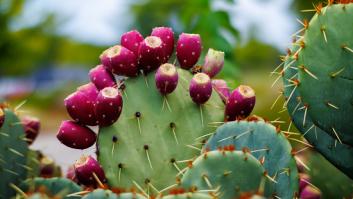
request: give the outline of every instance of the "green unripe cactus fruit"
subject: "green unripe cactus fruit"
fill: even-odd
[[[295,160],[292,154],[292,148],[289,142],[283,133],[278,131],[275,127],[259,118],[254,118],[254,121],[238,121],[226,123],[219,127],[216,132],[207,142],[204,147],[204,150],[216,150],[223,147],[231,145],[235,147],[236,150],[241,150],[245,148],[250,151],[253,156],[263,162],[263,166],[268,173],[269,176],[273,177],[276,182],[274,186],[273,194],[281,198],[291,198],[295,197],[298,191],[298,173]]]
[[[272,182],[268,181],[265,176],[266,174],[265,170],[259,161],[249,153],[238,151],[211,151],[203,154],[196,159],[182,177],[181,184],[182,188],[202,191],[203,190],[211,190],[215,192],[223,199],[239,198],[240,194],[245,192],[256,193],[264,189],[264,185],[270,191],[273,186]],[[266,194],[272,193],[270,192]]]
[[[25,136],[23,127],[18,117],[13,112],[8,109],[4,109],[5,117],[5,121],[0,129],[0,199],[6,199],[10,198],[16,194],[13,188],[12,189],[13,185],[18,185],[22,181],[26,179],[27,171],[31,169],[26,166],[27,157],[26,156],[28,149],[27,144],[25,140]]]
[[[352,115],[353,111],[353,66],[352,62],[353,56],[353,40],[352,36],[353,24],[353,2],[346,4],[335,4],[329,5],[323,8],[317,8],[317,12],[310,22],[305,28],[303,39],[299,42],[300,48],[295,52],[295,56],[298,56],[297,64],[298,68],[298,78],[299,82],[298,87],[303,103],[307,108],[307,112],[314,124],[342,143],[353,146],[353,119]]]
[[[139,77],[127,79],[124,84],[125,88],[122,90],[124,98],[124,104],[121,116],[117,122],[111,126],[100,128],[98,142],[98,159],[103,167],[110,186],[128,188],[132,186],[139,187],[146,191],[148,189],[153,192],[154,188],[161,190],[176,184],[176,176],[182,169],[186,167],[186,162],[178,162],[180,161],[192,159],[200,153],[201,143],[203,135],[210,133],[215,130],[209,124],[213,122],[221,122],[224,118],[224,105],[215,91],[208,102],[200,106],[194,103],[189,95],[188,88],[192,76],[189,71],[178,69],[179,81],[177,88],[170,94],[166,96],[161,95],[155,86],[154,78],[154,74],[150,73],[145,77],[141,75]]]

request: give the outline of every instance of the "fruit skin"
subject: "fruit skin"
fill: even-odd
[[[134,77],[138,75],[138,70],[137,57],[133,52],[126,48],[122,46],[118,45],[111,47],[103,52],[100,56],[101,63],[105,66],[108,70],[117,75],[130,77]]]
[[[111,72],[106,69],[103,65],[99,65],[94,68],[90,70],[89,75],[91,82],[95,85],[98,90],[101,90],[105,88],[106,87],[116,87],[116,82],[115,78]]]
[[[280,198],[295,198],[298,192],[299,184],[298,172],[296,162],[292,154],[293,149],[286,137],[286,135],[279,131],[272,125],[257,117],[249,117],[249,121],[244,120],[229,122],[226,123],[217,128],[216,132],[211,136],[203,147],[202,151],[211,151],[230,146],[234,146],[238,150],[255,151],[251,154],[256,158],[259,159],[269,176],[274,176],[284,170],[288,171],[288,174],[284,175],[277,175],[276,178],[277,183],[275,183],[272,193]]]
[[[160,66],[156,72],[155,76],[155,80],[156,86],[159,91],[162,95],[166,95],[174,91],[176,88],[177,87],[179,78],[178,73],[176,68],[173,64],[165,63]]]
[[[300,179],[299,184],[299,193],[301,193],[304,189],[307,185],[308,187],[308,182],[310,182],[310,176],[306,174],[302,173],[300,173],[299,176],[299,181]]]
[[[73,182],[78,183],[78,182],[77,178],[75,174],[75,170],[74,165],[71,165],[68,169],[66,173],[66,176],[65,177],[73,181]]]
[[[0,106],[0,129],[2,127],[5,121],[5,114],[2,108]]]
[[[93,84],[86,84],[86,85],[79,87],[76,92],[73,93],[68,96],[64,101],[67,111],[71,117],[71,118],[80,123],[85,125],[89,125],[92,126],[97,125],[97,119],[96,119],[94,111],[95,101],[98,94],[98,91]]]
[[[40,130],[40,123],[39,119],[34,117],[27,116],[23,118],[22,117],[21,123],[23,124],[28,144],[32,144],[35,139],[38,135]]]
[[[211,81],[212,85],[214,89],[219,95],[223,101],[225,103],[226,103],[230,95],[230,91],[227,85],[227,82],[225,80],[219,79],[215,79]]]
[[[255,105],[256,100],[255,96],[255,92],[251,87],[243,85],[241,85],[233,91],[229,97],[227,102],[226,105],[225,113],[227,122],[228,121],[233,121],[237,119],[242,119],[248,117],[252,111]]]
[[[127,32],[122,35],[120,40],[121,46],[122,46],[131,51],[137,56],[138,55],[138,51],[140,44],[144,39],[142,35],[136,30],[132,30],[128,32]]]
[[[179,37],[178,42],[177,40],[176,54],[178,61],[180,65],[183,69],[189,69],[193,67],[197,62],[200,56],[202,48],[201,39],[199,34],[192,34],[182,33]]]
[[[165,56],[163,46],[163,42],[159,37],[153,36],[148,36],[141,42],[138,53],[138,61],[139,65],[144,72],[147,73],[159,67],[164,61],[163,57]]]
[[[95,113],[99,126],[108,126],[112,124],[117,121],[121,113],[123,104],[122,96],[117,88],[109,87],[107,87],[100,91],[96,100]]]
[[[215,50],[211,48],[210,48],[205,58],[204,64],[202,67],[202,72],[205,73],[211,77],[209,78],[212,78],[218,74],[222,69],[224,64],[224,52]]]
[[[61,126],[60,124],[59,130],[56,136],[58,140],[65,145],[71,148],[78,149],[84,149],[88,148],[93,145],[96,141],[96,135],[92,130],[85,126],[77,123],[77,122],[66,120],[67,121],[62,121]]]
[[[215,151],[210,151],[202,154],[195,160],[192,163],[184,174],[181,180],[181,186],[185,189],[210,190],[209,183],[213,187],[220,187],[219,193],[222,193],[222,199],[231,199],[239,197],[240,193],[244,192],[257,193],[260,189],[261,182],[264,182],[267,189],[265,194],[268,198],[271,193],[267,190],[271,190],[275,183],[269,181],[264,175],[265,170],[259,161],[253,156],[250,153],[246,152],[230,150],[217,150]],[[237,186],[237,189],[233,188]]]
[[[193,101],[197,104],[202,104],[206,103],[209,99],[212,93],[212,84],[210,79],[209,76],[203,73],[198,73],[196,74],[195,74],[190,83],[189,90],[190,95]]]
[[[96,175],[101,182],[104,183],[106,182],[106,178],[103,170],[100,164],[91,156],[82,156],[81,159],[76,162],[74,166],[75,170],[75,174],[79,182],[80,183],[87,186],[96,186],[98,185],[96,179],[94,178],[94,174],[96,174]]]
[[[160,38],[162,40],[163,44],[164,58],[163,56],[164,62],[168,62],[168,61],[172,54],[174,49],[174,33],[171,27],[154,27],[152,31],[151,36],[156,36]]]
[[[321,197],[321,192],[319,190],[315,189],[314,188],[310,186],[306,186],[301,193],[300,196],[301,199],[320,199]]]

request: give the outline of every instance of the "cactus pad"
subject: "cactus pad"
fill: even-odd
[[[209,101],[205,104],[200,106],[194,103],[189,95],[188,88],[192,76],[188,71],[178,68],[179,82],[175,91],[165,97],[160,94],[155,86],[154,75],[152,72],[145,77],[141,75],[136,78],[127,79],[124,84],[126,88],[122,91],[124,98],[124,104],[121,116],[117,122],[111,126],[100,128],[98,142],[98,159],[104,169],[109,184],[114,187],[119,187],[128,188],[132,186],[138,186],[145,190],[154,188],[161,190],[176,183],[176,176],[182,168],[186,167],[186,163],[181,163],[177,161],[192,159],[199,154],[202,139],[196,139],[206,134],[211,133],[214,129],[209,127],[208,123],[224,121],[224,105],[216,92],[213,92]],[[202,121],[201,118],[201,108],[202,110]]]
[[[265,170],[259,161],[249,153],[238,151],[211,151],[203,154],[196,159],[182,177],[181,184],[185,189],[200,190],[211,190],[219,192],[220,198],[225,199],[238,198],[242,192],[256,193],[263,188],[262,186],[266,184],[270,189],[272,186],[272,182],[269,182],[265,176]]]
[[[0,182],[0,199],[6,199],[10,198],[15,195],[15,191],[11,188],[11,184],[17,185],[26,178],[27,170],[29,169],[26,165],[26,156],[28,148],[25,138],[24,130],[19,119],[14,113],[7,109],[5,109],[5,121],[3,125],[0,129]]]
[[[307,112],[314,124],[342,143],[353,146],[353,119],[352,115],[353,111],[353,67],[352,63],[353,55],[353,40],[352,36],[353,24],[353,2],[346,4],[337,4],[329,5],[321,9],[319,9],[306,28],[303,36],[303,40],[299,42],[300,48],[296,53],[298,57],[298,78],[300,83],[298,87],[303,103],[307,108]]]
[[[161,199],[212,199],[217,197],[213,197],[207,194],[197,193],[193,193],[189,192],[191,193],[175,194],[167,195],[160,198]]]
[[[257,121],[238,121],[226,123],[219,127],[216,132],[208,141],[205,145],[203,149],[212,150],[217,150],[217,148],[232,145],[238,150],[246,148],[251,151],[253,156],[263,162],[263,166],[268,173],[269,176],[274,177],[274,180],[278,182],[274,184],[273,196],[274,194],[281,198],[294,198],[298,190],[298,173],[295,161],[291,153],[292,152],[292,148],[289,142],[286,138],[283,133],[277,131],[274,126],[261,120]]]

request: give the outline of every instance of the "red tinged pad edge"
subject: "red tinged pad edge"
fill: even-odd
[[[121,36],[121,40],[120,42],[122,46],[128,49],[133,52],[136,56],[138,55],[138,51],[140,44],[144,39],[142,35],[136,30],[132,30],[130,31],[125,33]]]
[[[174,49],[174,33],[172,29],[173,28],[167,27],[155,27],[157,28],[153,28],[151,35],[151,36],[155,36],[160,38],[162,40],[163,44],[164,56],[165,54],[163,61],[164,61],[163,63],[169,62],[168,61],[172,54]]]
[[[225,109],[226,121],[233,121],[239,119],[243,119],[249,116],[253,109],[255,105],[256,100],[255,96],[255,92],[251,87],[243,85],[241,85],[233,91],[227,101]]]
[[[212,92],[212,85],[209,76],[204,73],[199,73],[195,74],[190,83],[189,90],[190,95],[193,101],[197,104],[203,104],[208,101],[211,96]]]
[[[179,37],[177,44],[176,51],[176,55],[181,68],[185,69],[189,69],[193,67],[197,62],[199,58],[201,53],[202,47],[201,39],[199,34],[192,34],[182,33]]]
[[[2,108],[0,108],[0,129],[2,127],[5,121],[5,114]]]
[[[176,67],[172,64],[166,63],[160,66],[156,72],[155,76],[155,80],[156,86],[159,91],[162,95],[166,95],[172,92],[176,89],[178,82],[178,75]]]
[[[134,77],[138,75],[137,57],[133,52],[126,48],[122,46],[118,45],[111,47],[103,52],[100,56],[101,63],[105,66],[108,70],[117,75],[130,77]]]
[[[40,130],[40,123],[39,119],[34,117],[26,116],[21,121],[21,122],[24,127],[25,132],[26,140],[28,144],[32,144],[35,139],[38,135]]]
[[[106,69],[103,65],[99,65],[89,71],[89,75],[91,82],[95,85],[98,90],[101,90],[106,87],[115,87],[116,85],[116,81],[112,73]]]
[[[310,176],[306,174],[302,173],[299,173],[299,193],[301,193],[304,189],[307,185],[308,187],[308,182],[310,182]]]
[[[210,76],[210,78],[212,78],[218,74],[222,69],[224,64],[224,52],[215,50],[211,48],[210,48],[205,58],[204,64],[202,67],[202,72],[203,72]]]
[[[143,42],[141,42],[139,49],[138,57],[138,61],[139,65],[143,70],[145,72],[149,72],[159,67],[163,62],[164,53],[162,40],[158,37],[154,36],[149,36],[145,38]]]
[[[98,178],[100,182],[105,183],[106,179],[105,174],[101,166],[98,162],[97,160],[90,156],[83,156],[78,160],[77,160],[74,166],[75,171],[75,175],[79,183],[80,183],[87,186],[95,186],[95,188],[98,184],[97,180],[94,175]]]
[[[88,148],[93,145],[96,141],[96,134],[89,128],[76,122],[67,120],[62,122],[59,128],[57,135],[58,140],[65,145],[71,148],[78,149],[84,149]]]
[[[216,80],[212,80],[212,85],[215,90],[218,94],[224,103],[226,103],[230,95],[230,91],[225,80],[219,79],[214,79]]]
[[[121,95],[118,89],[111,87],[107,87],[100,91],[96,101],[95,113],[98,121],[99,126],[109,126],[113,124],[113,123],[117,121],[121,113],[123,104],[123,100]]]
[[[320,191],[316,189],[311,186],[306,186],[300,194],[300,198],[303,199],[320,199],[321,197],[321,193]]]

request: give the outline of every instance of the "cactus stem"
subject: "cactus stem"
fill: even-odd
[[[337,132],[333,126],[332,129],[336,137],[341,144],[342,144],[340,137],[339,137]]]
[[[148,198],[150,198],[150,197],[141,187],[138,183],[133,180],[132,181],[133,183],[142,193],[144,195]]]
[[[1,132],[0,131],[0,135],[7,137],[9,137],[9,134],[8,134]]]
[[[288,138],[288,139],[302,144],[307,146],[311,148],[312,148],[314,147],[310,144],[306,142],[299,140],[295,138]]]
[[[162,193],[168,190],[173,188],[174,187],[178,186],[178,184],[175,184],[171,185],[165,188],[160,191]]]
[[[209,177],[208,179],[207,175],[203,175],[202,177],[206,183],[209,188],[212,189],[213,187],[210,181],[209,182]]]
[[[185,145],[188,147],[192,149],[194,149],[200,151],[202,150],[194,146],[190,145]]]
[[[149,146],[148,145],[144,145],[144,149],[146,154],[147,159],[152,170],[153,170],[153,167],[151,162],[150,157],[148,150],[149,150]]]
[[[28,198],[27,194],[17,186],[15,184],[11,183],[8,185],[23,197],[26,198]]]
[[[326,103],[326,104],[331,107],[338,110],[339,108],[339,107],[329,102]]]
[[[24,157],[24,155],[18,151],[12,148],[9,148],[9,151],[19,156]]]
[[[310,171],[310,169],[298,156],[294,156],[295,160],[300,164],[306,169],[309,171]]]
[[[94,171],[92,174],[97,183],[100,187],[100,188],[104,188],[105,187],[101,181],[98,177]]]

